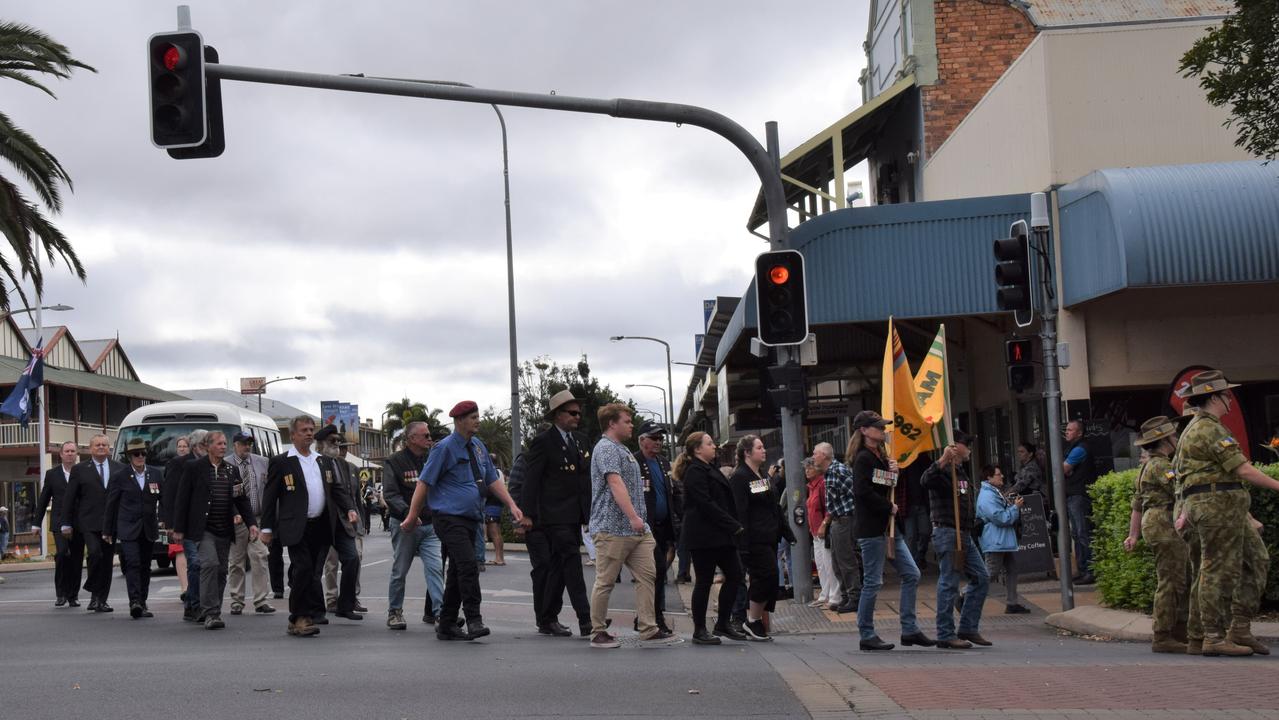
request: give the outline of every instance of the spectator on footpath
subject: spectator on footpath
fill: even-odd
[[[841,593],[839,602],[832,601],[831,610],[840,614],[856,612],[862,587],[861,564],[854,531],[854,499],[851,473],[848,467],[834,459],[834,450],[830,444],[823,442],[815,446],[813,456],[817,468],[824,474],[828,520],[827,534],[830,539],[833,567],[838,580]]]
[[[1036,446],[1028,442],[1023,442],[1018,445],[1016,452],[1017,467],[1012,486],[1008,493],[1016,495],[1025,495],[1033,493],[1037,493],[1047,498],[1047,488],[1044,478],[1044,472],[1038,460]]]
[[[700,645],[720,645],[722,637],[745,642],[749,637],[730,623],[730,614],[742,576],[738,544],[745,531],[738,519],[731,482],[713,465],[717,451],[713,437],[701,431],[690,434],[672,472],[684,489],[682,536],[693,562],[695,581],[692,596],[693,643]],[[718,598],[718,617],[712,633],[706,629],[707,605],[717,567],[724,575]]]
[[[402,615],[406,580],[415,558],[420,561],[426,590],[426,596],[433,612],[424,612],[423,622],[434,625],[436,616],[433,610],[442,606],[444,587],[442,552],[440,540],[435,531],[429,506],[423,502],[418,517],[419,521],[412,530],[401,529],[401,523],[407,518],[411,501],[429,452],[434,445],[427,422],[413,421],[405,428],[403,447],[387,459],[383,466],[382,493],[389,517],[393,519],[391,534],[392,555],[388,593],[388,610],[387,627],[393,630],[405,630],[408,626]]]
[[[4,506],[0,506],[0,560],[6,554],[10,535],[10,524],[8,518],[8,508]]]
[[[151,573],[152,547],[158,537],[157,509],[163,477],[159,470],[147,466],[147,442],[140,437],[127,442],[126,451],[129,465],[112,475],[107,491],[103,536],[108,543],[114,541],[118,544],[122,573],[125,577],[131,619],[154,617],[147,605]]]
[[[928,467],[921,479],[922,485],[928,490],[933,533],[933,549],[938,561],[939,573],[936,610],[937,646],[946,649],[969,649],[973,644],[988,646],[993,644],[980,635],[979,628],[983,605],[988,592],[989,574],[972,534],[976,488],[972,486],[964,466],[968,462],[974,437],[962,431],[956,431],[953,444],[946,448],[939,459]],[[963,593],[958,633],[955,628],[954,610],[961,583],[966,578],[969,584]],[[962,562],[957,556],[957,542],[964,548]],[[959,520],[956,528],[955,507],[957,501]]]
[[[1001,468],[989,464],[982,469],[983,480],[977,503],[977,517],[984,522],[979,543],[985,558],[989,576],[992,581],[1003,574],[1005,591],[1005,614],[1026,614],[1030,612],[1021,602],[1017,590],[1018,571],[1015,562],[1018,546],[1017,529],[1024,500],[1021,496],[1010,495],[1006,497],[1003,492],[1005,480]]]
[[[445,589],[436,626],[437,639],[448,641],[476,640],[491,633],[482,620],[478,563],[475,552],[475,542],[483,516],[480,486],[484,485],[509,508],[514,522],[520,522],[524,516],[500,480],[484,443],[475,436],[480,423],[478,406],[472,400],[456,403],[449,414],[454,420],[454,432],[434,447],[428,457],[412,497],[407,518],[400,524],[405,533],[414,530],[420,522],[420,511],[429,498],[434,528],[440,539],[448,565]],[[465,613],[466,629],[460,628],[457,623],[459,608]]]
[[[239,523],[247,526],[250,539],[258,538],[258,526],[248,498],[244,495],[238,471],[226,460],[227,440],[224,432],[212,431],[205,438],[208,456],[189,462],[185,467],[174,508],[175,516],[174,535],[181,540],[194,542],[200,565],[200,606],[205,630],[224,628],[221,612],[227,579],[230,549]]]
[[[1074,578],[1075,583],[1085,585],[1095,583],[1091,561],[1091,500],[1087,489],[1097,480],[1094,459],[1085,447],[1084,426],[1081,420],[1070,420],[1064,432],[1065,441],[1071,445],[1063,464],[1066,488],[1068,521],[1079,573]]]
[[[744,561],[749,580],[747,617],[743,627],[749,638],[756,641],[771,640],[764,621],[765,613],[773,611],[780,592],[777,545],[783,539],[792,544],[795,539],[779,505],[777,494],[765,473],[766,451],[762,440],[756,435],[747,435],[739,440],[736,450],[736,466],[730,478],[735,516],[744,531],[735,537],[739,554]]]
[[[917,588],[920,574],[904,539],[900,535],[888,536],[889,523],[898,511],[892,499],[898,468],[896,461],[889,456],[884,447],[885,429],[890,423],[874,411],[864,410],[856,415],[851,426],[851,434],[845,456],[850,461],[855,505],[855,521],[857,540],[862,553],[863,581],[858,610],[859,647],[863,651],[882,651],[894,649],[894,645],[879,638],[874,625],[874,614],[878,591],[881,587],[885,562],[891,563],[901,580],[898,610],[901,626],[901,639],[903,646],[917,645],[931,648],[936,642],[922,633],[916,623],[915,609]],[[889,558],[890,542],[893,552]]]
[[[494,559],[486,563],[496,566],[502,566],[506,565],[504,553],[504,543],[502,535],[502,515],[503,507],[499,499],[490,494],[485,500],[484,509],[484,523],[482,532],[494,546]],[[503,473],[499,468],[498,473],[500,479],[506,481]]]
[[[665,430],[649,421],[640,428],[638,439],[640,450],[635,455],[643,483],[646,514],[655,542],[655,621],[660,629],[670,632],[672,628],[666,623],[665,610],[666,578],[670,560],[680,534],[683,505],[682,488],[674,479],[670,463],[662,452]]]
[[[246,607],[245,599],[246,559],[249,565],[248,573],[251,582],[253,608],[256,613],[267,614],[275,612],[275,608],[267,602],[270,594],[269,563],[269,551],[259,538],[250,538],[247,526],[243,523],[235,524],[235,537],[230,550],[227,582],[231,599],[230,615],[241,615]],[[240,481],[239,494],[248,498],[255,517],[261,517],[262,492],[267,478],[267,459],[263,456],[253,453],[254,438],[251,433],[240,431],[233,436],[233,455],[228,461],[236,468]]]
[[[825,479],[812,458],[808,456],[802,462],[807,484],[807,513],[808,521],[813,529],[813,558],[817,568],[820,588],[817,596],[809,605],[813,607],[822,607],[840,600],[838,580],[833,570],[828,531],[829,521],[825,506]]]
[[[109,458],[109,438],[103,434],[96,434],[90,440],[90,459],[75,466],[72,471],[60,527],[63,536],[72,539],[77,532],[83,537],[87,555],[87,577],[83,588],[90,593],[90,602],[86,609],[102,613],[113,612],[107,601],[111,585],[114,547],[103,538],[107,486],[110,476],[124,468],[121,464]]]
[[[207,430],[197,429],[186,436],[189,453],[176,455],[166,465],[162,489],[160,521],[169,531],[173,530],[175,517],[174,507],[186,464],[207,455]],[[179,540],[170,533],[171,550],[174,554],[175,572],[179,575],[184,607],[183,620],[198,623],[200,614],[199,583],[200,567],[196,544],[190,540]]]
[[[334,542],[325,558],[322,576],[326,612],[351,621],[363,621],[358,596],[363,536],[367,529],[361,512],[363,504],[353,502],[359,496],[358,481],[345,457],[347,443],[336,427],[329,424],[316,433],[316,442],[321,454],[330,459],[334,468],[335,482],[352,498],[356,516],[353,520],[336,512],[334,504],[329,506],[335,522]]]
[[[622,567],[630,569],[637,582],[636,592],[637,622],[642,644],[660,646],[683,642],[678,636],[656,626],[654,608],[655,542],[645,517],[642,482],[637,461],[623,443],[632,436],[633,422],[630,408],[622,403],[611,403],[599,408],[597,415],[603,434],[592,452],[591,463],[592,501],[589,526],[597,549],[597,573],[591,599],[592,648],[620,648],[618,638],[608,632],[606,623],[609,599]]]
[[[66,441],[60,446],[59,453],[60,464],[46,472],[32,521],[32,532],[41,533],[46,510],[49,514],[51,526],[57,526],[62,515],[71,472],[78,459],[78,447],[74,441]],[[55,588],[55,607],[79,607],[78,595],[84,552],[83,538],[75,534],[67,539],[60,531],[54,534],[56,552],[54,580]],[[185,583],[185,575],[178,575]]]

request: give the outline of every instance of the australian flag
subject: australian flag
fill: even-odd
[[[43,353],[41,340],[34,351],[32,357],[9,396],[0,405],[0,413],[18,419],[24,429],[28,426],[35,396],[43,381]]]

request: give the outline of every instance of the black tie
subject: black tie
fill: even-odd
[[[107,478],[105,470],[105,463],[98,463],[98,467],[104,489],[107,485]]]

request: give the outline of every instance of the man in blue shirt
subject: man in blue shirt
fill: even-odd
[[[480,424],[478,407],[474,401],[462,401],[449,412],[454,421],[454,433],[435,445],[428,457],[413,495],[408,515],[401,525],[403,532],[412,532],[420,521],[420,513],[428,498],[435,531],[441,542],[444,556],[449,560],[445,589],[436,627],[437,638],[443,640],[473,640],[489,635],[491,630],[484,626],[480,612],[481,592],[474,540],[483,519],[483,488],[497,497],[510,511],[514,522],[519,524],[524,516],[499,479],[486,447],[475,435]],[[456,621],[460,606],[466,617],[466,630],[459,629]]]
[[[643,483],[647,517],[655,542],[655,622],[661,630],[671,631],[664,618],[666,575],[677,540],[680,536],[681,516],[683,506],[682,488],[673,482],[670,463],[662,453],[664,429],[650,422],[641,425],[638,442],[640,449],[635,455]]]
[[[1072,420],[1067,424],[1064,434],[1065,441],[1070,444],[1070,449],[1063,463],[1067,501],[1068,520],[1079,574],[1074,577],[1074,583],[1086,585],[1095,582],[1091,564],[1091,501],[1087,490],[1097,479],[1094,462],[1085,445],[1083,421]]]

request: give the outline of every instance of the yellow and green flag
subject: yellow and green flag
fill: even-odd
[[[903,469],[914,461],[918,454],[935,448],[931,422],[926,419],[919,403],[919,398],[900,339],[890,318],[882,372],[881,415],[893,423],[887,431],[887,443],[890,453]]]
[[[945,328],[944,323],[940,328],[914,379],[917,401],[924,419],[931,425],[933,448],[944,448],[951,443],[951,431],[948,366],[947,362]]]

